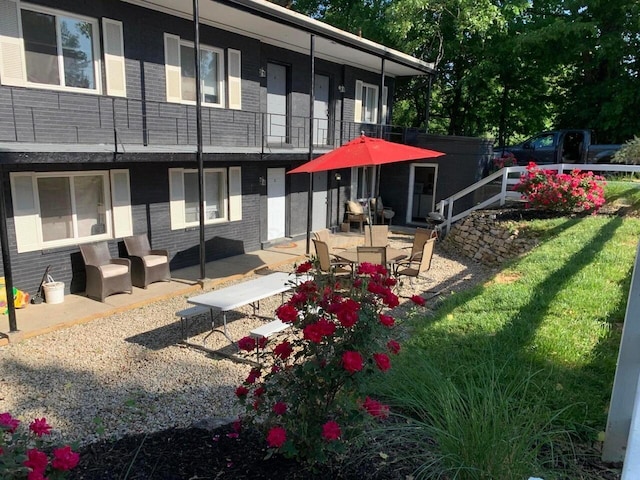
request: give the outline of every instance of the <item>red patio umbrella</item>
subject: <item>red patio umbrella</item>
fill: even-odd
[[[288,172],[289,174],[300,173],[311,173],[344,168],[357,167],[368,167],[397,162],[439,157],[445,154],[442,152],[420,148],[376,138],[368,137],[363,133],[361,136]],[[307,254],[309,251],[310,231],[307,227]],[[311,224],[311,208],[309,205],[308,217],[308,227]],[[379,174],[376,190],[379,190]],[[369,210],[369,224],[371,224],[371,216]]]
[[[432,150],[420,148],[366,136],[362,134],[361,136],[288,172],[289,174],[298,173],[310,173],[350,167],[365,167],[397,162],[438,157],[444,155],[444,153]]]

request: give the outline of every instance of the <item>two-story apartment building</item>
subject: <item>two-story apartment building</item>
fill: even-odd
[[[71,293],[84,290],[84,268],[77,245],[106,239],[116,257],[122,237],[146,231],[154,247],[169,249],[172,269],[199,262],[199,182],[197,152],[200,144],[203,160],[206,261],[261,248],[264,243],[306,232],[308,178],[304,175],[286,175],[286,171],[365,132],[378,137],[390,117],[396,77],[434,74],[432,65],[262,0],[199,0],[197,39],[192,2],[175,0],[0,0],[0,192],[6,204],[0,216],[6,224],[7,243],[1,253],[10,260],[15,287],[34,292],[48,264]],[[346,196],[356,197],[370,172],[344,170],[341,183],[328,173],[315,174],[313,228],[323,228],[338,223]],[[195,44],[199,44],[199,75],[195,68]],[[201,134],[196,123],[200,102]]]

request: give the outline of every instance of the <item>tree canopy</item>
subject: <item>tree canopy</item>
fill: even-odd
[[[393,123],[425,128],[434,133],[492,137],[501,144],[518,140],[547,128],[592,128],[601,143],[620,143],[640,133],[640,3],[636,0],[293,0],[292,8],[340,28],[395,48],[436,65],[437,75],[432,81],[428,77],[399,79],[397,83]]]

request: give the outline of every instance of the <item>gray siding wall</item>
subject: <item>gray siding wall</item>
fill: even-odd
[[[169,207],[169,185],[167,163],[148,162],[131,164],[124,163],[118,164],[117,168],[128,168],[130,175],[134,234],[147,232],[153,248],[167,249],[170,253],[170,264],[172,270],[199,263],[199,228],[171,230]],[[255,163],[224,162],[218,159],[215,166],[242,166],[243,220],[205,226],[206,261],[210,261],[260,249],[261,224],[259,212],[263,194],[257,181],[262,169]],[[84,265],[78,247],[72,246],[19,254],[15,248],[16,242],[13,219],[11,215],[7,221],[14,284],[19,289],[35,293],[46,267],[51,264],[51,274],[55,280],[65,282],[65,293],[84,291],[85,283]],[[108,243],[113,257],[125,256],[122,239],[114,239]],[[10,191],[9,177],[6,172],[3,176],[5,192]],[[105,164],[94,164],[91,169],[109,169],[113,165]],[[187,164],[180,162],[171,166],[178,167],[193,167],[194,163]],[[51,170],[41,165],[31,171]],[[13,210],[8,194],[8,211]],[[212,166],[207,162],[205,168]],[[68,165],[67,170],[74,168]]]
[[[112,144],[115,125],[120,143],[131,144],[196,145],[195,107],[166,103],[163,32],[169,32],[190,41],[194,37],[191,21],[117,1],[37,0],[38,4],[99,19],[105,17],[123,22],[126,63],[127,98],[0,86],[0,141],[29,143]],[[33,293],[37,290],[45,268],[50,265],[53,278],[65,282],[66,293],[84,291],[84,266],[77,246],[17,254],[9,180],[9,171],[36,171],[129,168],[133,207],[134,233],[148,232],[153,247],[168,249],[171,255],[171,269],[198,264],[199,229],[170,230],[168,168],[187,165],[184,161],[195,161],[195,156],[175,153],[134,155],[126,153],[115,158],[101,153],[0,153],[0,161],[6,165],[1,176],[7,202],[7,226],[14,283],[17,288]],[[261,43],[256,40],[209,26],[201,25],[201,44],[241,50],[242,56],[242,112],[205,107],[203,117],[204,143],[232,147],[261,144],[261,114],[266,111],[266,79],[259,77],[259,69],[271,61],[288,65],[291,77],[290,103],[292,117],[308,132],[310,69],[308,56]],[[227,155],[205,155],[205,166],[242,166],[243,220],[205,227],[207,261],[258,249],[266,238],[266,188],[260,184],[259,177],[266,177],[267,167],[293,167],[307,160],[307,154],[270,154],[264,157],[238,153]],[[317,59],[316,73],[330,76],[331,99],[330,114],[332,120],[349,122],[347,126],[337,124],[335,131],[336,143],[358,134],[362,126],[353,126],[355,85],[357,79],[374,84],[379,84],[379,75]],[[287,176],[287,236],[298,236],[306,233],[308,175]],[[340,209],[342,213],[349,182],[348,171],[343,171]],[[121,238],[108,242],[113,256],[124,254]],[[331,205],[338,203],[334,183],[330,183]],[[336,223],[339,214],[332,212],[328,218],[329,225]],[[393,79],[387,78],[386,83],[393,93]],[[347,87],[344,94],[338,92],[338,84]]]

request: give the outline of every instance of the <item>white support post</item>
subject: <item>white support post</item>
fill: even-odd
[[[624,460],[630,429],[640,371],[640,319],[640,273],[638,269],[638,262],[640,254],[640,244],[636,256],[629,294],[613,387],[602,455],[603,462],[620,462]]]

